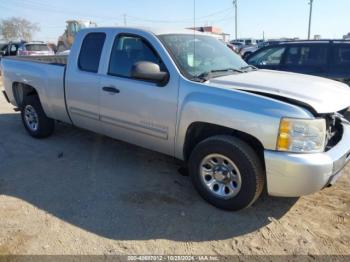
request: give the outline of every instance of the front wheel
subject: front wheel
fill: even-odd
[[[39,138],[44,138],[49,136],[53,133],[55,124],[54,120],[47,117],[41,105],[39,98],[36,96],[26,96],[24,99],[21,110],[22,121],[27,131],[32,137]]]
[[[213,205],[221,209],[235,211],[248,207],[256,201],[262,192],[265,181],[265,173],[260,159],[251,147],[244,142],[234,137],[228,136],[217,136],[206,139],[196,146],[191,155],[189,162],[190,175],[196,189],[203,198]]]

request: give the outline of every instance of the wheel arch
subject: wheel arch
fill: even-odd
[[[13,95],[15,100],[18,107],[21,108],[23,103],[24,97],[32,95],[34,95],[38,96],[39,100],[40,100],[39,94],[35,87],[34,87],[30,85],[19,82],[14,82],[12,86]]]
[[[227,135],[235,137],[240,139],[245,142],[252,147],[252,149],[256,152],[258,156],[261,160],[264,166],[264,147],[260,140],[255,137],[249,134],[236,129],[209,123],[205,122],[193,122],[187,129],[183,149],[184,160],[187,161],[196,145],[197,145],[204,140],[210,137],[218,135]]]

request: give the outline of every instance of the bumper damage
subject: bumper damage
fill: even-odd
[[[350,160],[350,125],[346,124],[343,124],[343,136],[339,143],[329,151],[324,153],[308,154],[303,154],[287,153],[272,151],[265,151],[265,157],[268,194],[273,196],[288,197],[297,197],[314,193],[329,185],[333,185],[341,175],[341,171]]]

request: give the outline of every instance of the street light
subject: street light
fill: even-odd
[[[311,25],[312,17],[313,5],[313,1],[315,0],[309,0],[310,9],[309,20],[308,35],[308,40],[310,40],[311,34]]]
[[[238,19],[238,14],[237,16],[238,10],[237,12],[238,8],[238,0],[233,0],[233,4],[235,9],[235,37],[236,41],[238,37],[237,35],[237,31],[238,25],[237,27],[238,21],[237,23]]]

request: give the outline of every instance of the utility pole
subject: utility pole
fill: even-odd
[[[239,39],[238,38],[238,28],[237,30],[238,26],[238,0],[233,0],[233,4],[235,9],[235,40]]]
[[[308,35],[308,40],[310,40],[311,34],[311,29],[312,17],[313,5],[313,1],[315,0],[309,0],[310,9],[309,20]]]
[[[124,19],[124,26],[127,26],[127,15],[125,14],[123,15]]]

